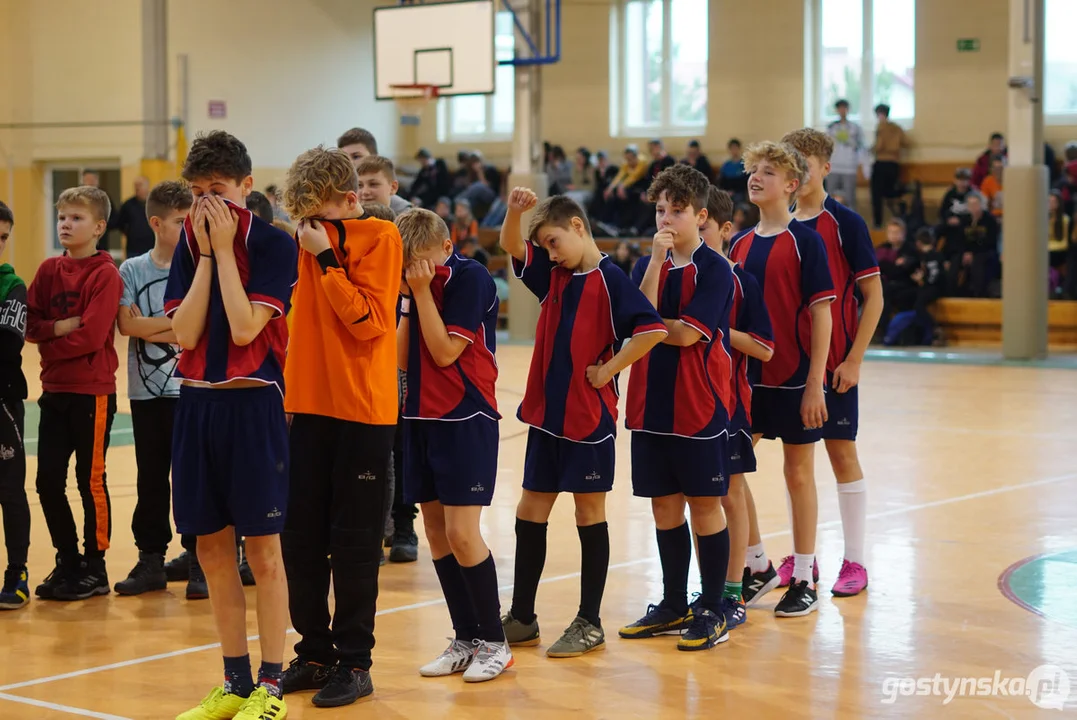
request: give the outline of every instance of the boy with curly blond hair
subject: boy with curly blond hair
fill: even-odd
[[[734,240],[728,257],[743,266],[759,282],[773,325],[775,351],[771,360],[762,367],[762,376],[752,396],[752,438],[780,439],[783,444],[785,479],[792,506],[794,561],[788,590],[774,609],[777,617],[802,617],[818,609],[813,571],[818,504],[814,479],[814,445],[821,437],[827,418],[825,377],[832,325],[829,304],[835,297],[823,240],[813,229],[795,219],[789,209],[810,177],[805,157],[791,145],[767,141],[750,146],[744,154],[744,165],[749,174],[748,191],[750,201],[760,209],[760,223]],[[762,551],[758,522],[751,522],[744,592],[746,605],[752,605],[781,582],[777,572]],[[750,490],[745,488],[750,518],[755,516]]]
[[[292,469],[287,518],[282,538],[292,623],[300,637],[294,659],[284,675],[284,693],[317,689],[313,702],[318,707],[344,706],[374,692],[370,674],[380,558],[388,490],[388,469],[398,417],[396,311],[403,259],[401,236],[393,223],[365,216],[359,201],[359,178],[346,152],[318,147],[301,154],[289,170],[284,195],[285,210],[298,222],[299,278],[293,294],[292,340],[285,367],[285,409],[292,417],[290,440]],[[328,599],[331,577],[336,601],[331,627]]]

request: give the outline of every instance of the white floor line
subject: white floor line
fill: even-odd
[[[107,714],[39,700],[0,693],[0,700],[6,700],[41,708],[89,718],[96,718],[100,720],[132,720],[122,716]]]
[[[7,694],[6,691],[45,684],[53,682],[190,654],[218,648],[220,644],[215,643],[163,653],[8,685],[0,686],[0,699],[47,708],[82,716],[110,720],[128,720],[119,716],[107,715]],[[879,519],[1006,493],[1076,479],[1077,472],[1009,485],[954,497],[868,514],[866,519]],[[426,601],[385,609],[378,612],[376,616],[381,616],[445,604],[443,597]],[[658,561],[656,555],[609,565],[610,571]],[[546,584],[579,577],[579,571],[542,579],[539,584]],[[787,529],[764,534],[762,539],[771,539],[788,535],[792,531]],[[817,526],[820,530],[841,525],[841,521],[837,519],[821,523]],[[512,584],[499,587],[502,593],[512,589]],[[257,635],[247,639],[252,642],[257,640]]]

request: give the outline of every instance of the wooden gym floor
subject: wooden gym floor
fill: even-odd
[[[611,565],[603,609],[608,649],[580,659],[548,660],[542,651],[572,619],[578,600],[578,545],[570,499],[561,500],[551,521],[548,562],[537,602],[545,646],[517,650],[515,667],[493,683],[467,687],[459,678],[422,679],[416,668],[442,650],[451,628],[424,542],[417,565],[388,565],[383,569],[373,676],[376,695],[353,708],[314,710],[307,694],[288,697],[291,718],[562,718],[716,718],[735,712],[755,718],[1002,717],[1054,716],[1025,697],[905,697],[896,692],[900,678],[1025,677],[1041,664],[1060,664],[1074,681],[1069,708],[1077,707],[1077,559],[1074,523],[1077,471],[1073,466],[1077,403],[1077,375],[1067,370],[869,361],[863,371],[860,450],[869,485],[869,591],[856,599],[833,599],[829,592],[841,560],[842,542],[833,477],[820,447],[816,462],[820,501],[820,611],[808,618],[777,620],[770,611],[781,593],[769,594],[725,645],[699,655],[677,652],[672,638],[633,642],[617,639],[616,630],[660,598],[661,581],[649,505],[630,493],[627,431],[618,437],[617,485],[609,500]],[[195,704],[222,676],[209,602],[187,602],[178,583],[164,592],[133,598],[110,596],[72,605],[35,601],[26,610],[0,615],[0,717],[60,720],[69,717],[167,719]],[[484,515],[484,531],[497,560],[506,606],[511,595],[514,525],[526,431],[513,417],[524,386],[531,348],[507,345],[499,351],[502,430],[499,483],[494,504]],[[122,579],[136,559],[129,523],[135,500],[135,456],[128,435],[107,457],[115,529],[108,561],[111,582]],[[791,549],[778,446],[766,442],[760,449],[760,472],[751,479],[769,552],[776,562]],[[27,482],[33,509],[32,586],[51,569],[53,550],[33,489],[36,459],[29,457]],[[25,365],[36,386],[37,360],[31,347]],[[27,438],[36,438],[36,421],[27,425]],[[256,634],[253,610],[248,613],[249,633]]]

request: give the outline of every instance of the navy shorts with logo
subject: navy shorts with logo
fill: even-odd
[[[640,497],[656,498],[680,493],[690,497],[719,497],[728,493],[728,473],[726,469],[728,453],[728,439],[725,433],[716,438],[696,439],[672,435],[661,435],[645,432],[633,432],[631,442],[633,495]]]
[[[289,437],[281,394],[274,384],[263,387],[236,389],[216,389],[182,386],[176,409],[173,434],[172,479],[174,515],[177,531],[182,534],[209,535],[234,525],[237,536],[261,536],[279,534],[284,528],[289,486]]]
[[[732,475],[754,473],[757,469],[757,463],[750,431],[745,430],[734,433],[729,439],[728,446],[729,459],[727,465],[728,474]]]
[[[753,390],[752,403],[752,433],[760,434],[766,439],[780,439],[783,443],[792,445],[817,443],[823,436],[822,428],[810,430],[805,428],[801,416],[801,405],[804,388],[784,389],[758,386]]]
[[[404,445],[403,482],[405,503],[423,503],[435,501],[448,506],[489,506],[492,501],[496,481],[499,445],[499,422],[482,414],[466,420],[452,421],[409,419],[403,421]]]
[[[832,384],[828,384],[826,400],[828,419],[823,428],[822,435],[823,439],[856,440],[858,428],[858,386],[854,386],[844,393],[840,393],[832,389]]]
[[[523,488],[530,491],[552,493],[563,492],[576,493],[609,492],[613,487],[615,463],[615,445],[613,436],[595,444],[577,442],[555,436],[533,427],[529,431],[525,455]]]

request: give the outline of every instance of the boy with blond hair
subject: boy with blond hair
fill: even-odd
[[[752,397],[752,431],[754,438],[780,439],[783,444],[785,478],[793,509],[794,564],[790,588],[775,607],[776,617],[801,617],[816,610],[818,602],[813,574],[818,506],[814,477],[814,445],[820,438],[826,421],[825,376],[832,322],[829,306],[835,295],[827,264],[826,249],[819,235],[792,216],[789,209],[809,175],[805,158],[792,146],[767,141],[750,146],[744,153],[744,165],[749,174],[748,191],[750,201],[760,209],[760,224],[735,239],[728,255],[756,278],[773,322],[775,356],[762,369],[762,377]],[[769,562],[760,567],[753,565],[751,583],[744,595],[749,606],[779,584],[777,573]],[[751,528],[748,554],[753,563],[761,551],[757,525]],[[751,513],[755,507],[748,487],[745,496]]]
[[[668,334],[665,323],[644,295],[594,242],[585,212],[571,198],[552,196],[536,208],[525,238],[521,231],[521,215],[539,204],[533,190],[515,187],[510,196],[508,212],[499,237],[502,248],[513,257],[513,271],[542,303],[526,391],[517,416],[530,427],[525,457],[522,496],[517,509],[515,574],[512,607],[502,620],[507,640],[512,645],[538,645],[541,637],[534,604],[546,556],[548,519],[559,493],[573,493],[581,554],[581,590],[578,614],[559,639],[547,651],[548,657],[576,657],[606,646],[599,612],[609,564],[609,533],[605,513],[606,494],[612,490],[614,478],[618,374],[645,355]]]
[[[114,345],[115,323],[124,286],[110,253],[95,248],[106,231],[111,208],[107,193],[95,187],[81,186],[63,191],[57,202],[57,232],[64,254],[44,260],[28,290],[27,340],[38,344],[42,365],[37,490],[56,552],[56,568],[35,591],[39,598],[62,600],[82,600],[110,592],[104,557],[111,539],[111,505],[106,481],[105,462],[112,422],[116,411],[116,374],[118,359]],[[70,455],[76,456],[76,477],[84,514],[84,555],[79,555],[77,531],[65,491]]]
[[[243,142],[223,130],[200,135],[191,145],[182,174],[193,194],[194,206],[183,227],[165,291],[165,311],[182,351],[175,373],[181,382],[173,439],[173,507],[178,532],[197,536],[197,557],[206,577],[223,658],[224,680],[194,708],[179,715],[177,720],[271,720],[288,714],[281,696],[285,635],[288,619],[288,597],[280,546],[288,495],[288,432],[283,403],[283,364],[288,341],[287,315],[296,278],[296,241],[244,208],[252,187],[251,159]],[[247,559],[257,581],[257,609],[261,663],[255,683],[248,651],[245,594],[236,563],[236,536],[245,537]]]
[[[865,552],[866,502],[865,482],[855,443],[858,427],[858,390],[862,361],[882,315],[884,300],[880,272],[869,230],[862,217],[827,194],[823,184],[830,172],[830,160],[834,146],[833,138],[811,128],[804,128],[787,134],[781,141],[797,149],[807,160],[809,178],[798,194],[794,217],[819,233],[825,243],[830,273],[838,297],[831,305],[833,327],[827,364],[827,419],[822,436],[836,479],[845,546],[843,562],[832,592],[837,597],[855,596],[865,589],[868,583]],[[793,558],[787,557],[778,572],[783,586],[788,585]]]
[[[404,500],[419,503],[433,560],[456,634],[446,651],[419,670],[424,677],[441,676],[462,672],[466,683],[495,679],[514,662],[502,628],[495,561],[480,532],[481,509],[491,503],[496,482],[500,416],[495,395],[497,373],[495,335],[499,302],[495,284],[483,265],[455,253],[445,222],[429,209],[411,209],[396,220],[403,239],[410,297],[405,295],[398,332],[400,364],[407,372],[408,391],[404,413]]]
[[[365,129],[356,127],[350,129],[340,136],[337,147],[347,154],[358,171],[363,160],[369,157],[379,157],[377,141],[372,133]],[[383,203],[399,214],[411,207],[411,203],[404,198],[396,194],[395,186]],[[389,169],[388,176],[392,184],[396,182],[392,161],[387,158],[381,157],[382,164],[387,163]],[[361,200],[370,200],[361,196]]]
[[[390,456],[398,419],[396,309],[403,259],[400,235],[393,223],[374,218],[362,219],[358,177],[345,152],[318,147],[301,154],[289,169],[284,196],[285,209],[298,222],[299,278],[295,287],[291,342],[285,368],[285,410],[292,415],[290,435],[292,474],[283,544],[292,622],[300,638],[284,680],[284,691],[317,690],[311,702],[318,707],[344,706],[374,692],[370,672],[378,587],[378,567],[384,530]],[[329,586],[332,578],[336,606],[331,620],[329,610]]]

